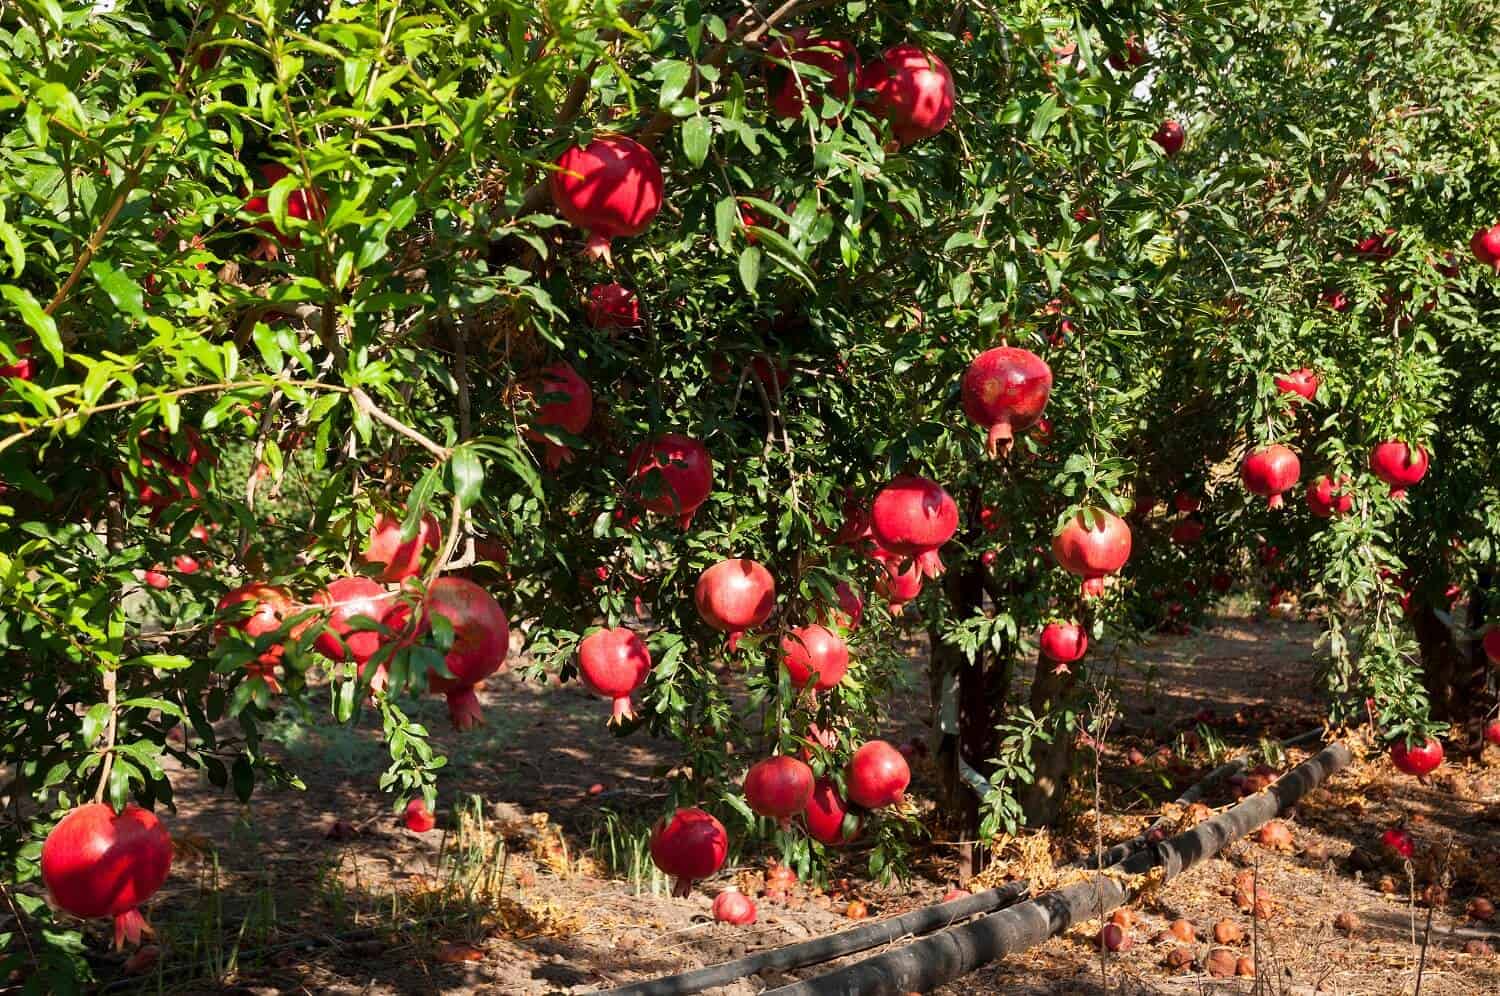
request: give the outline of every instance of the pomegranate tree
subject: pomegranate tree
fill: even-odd
[[[755,813],[778,821],[783,828],[789,825],[790,819],[804,810],[810,801],[814,785],[813,771],[805,762],[789,756],[779,755],[758,762],[750,768],[745,777],[743,787],[746,802]]]
[[[1280,508],[1285,503],[1281,495],[1294,486],[1300,475],[1300,460],[1293,451],[1279,443],[1251,451],[1244,459],[1241,466],[1241,478],[1247,490],[1254,494],[1266,497],[1270,508]]]
[[[1085,598],[1101,595],[1104,589],[1103,578],[1119,571],[1130,557],[1132,541],[1131,531],[1125,521],[1110,511],[1101,509],[1087,509],[1071,515],[1053,538],[1052,553],[1057,563],[1069,572],[1083,579],[1082,592]]]
[[[699,615],[713,628],[729,634],[729,650],[735,650],[743,633],[764,623],[775,608],[776,592],[774,580],[766,568],[752,559],[728,559],[709,567],[699,577],[694,596]]]
[[[683,808],[658,823],[653,830],[648,846],[654,863],[662,872],[674,878],[673,896],[687,897],[695,881],[712,875],[722,867],[728,852],[728,836],[722,824],[710,814],[698,808]]]
[[[782,663],[797,688],[811,688],[819,692],[831,690],[840,683],[848,669],[849,657],[848,649],[843,639],[823,626],[814,624],[788,631],[781,641]]]
[[[632,139],[619,135],[598,135],[587,145],[570,147],[557,161],[550,178],[551,195],[558,210],[569,222],[588,233],[587,250],[589,254],[609,261],[612,239],[639,236],[649,227],[663,203],[663,175],[652,151]]]
[[[429,671],[428,679],[429,689],[446,696],[450,718],[455,729],[468,730],[482,723],[482,715],[475,689],[485,679],[502,668],[509,650],[509,625],[506,615],[494,598],[481,586],[465,578],[450,576],[435,580],[427,591],[425,605],[428,615],[444,618],[452,629],[452,642],[443,660],[451,678]]]
[[[1013,432],[1031,427],[1040,419],[1052,388],[1052,373],[1047,364],[1030,351],[1013,347],[997,347],[981,354],[970,363],[962,382],[963,407],[969,417],[987,430],[987,448],[990,456],[1007,455],[1013,445]]]
[[[917,566],[925,577],[938,577],[944,569],[937,550],[952,537],[958,526],[958,508],[950,495],[936,482],[924,477],[905,475],[894,479],[876,494],[871,511],[871,533],[881,549],[905,557],[914,558]]]
[[[645,682],[653,663],[645,644],[633,630],[625,627],[597,629],[579,643],[578,662],[580,678],[593,694],[612,700],[613,708],[609,724],[618,724],[635,717],[631,695]]]
[[[41,850],[41,874],[49,894],[58,907],[79,918],[113,917],[116,948],[139,943],[146,924],[138,909],[161,887],[169,873],[173,855],[171,837],[152,813],[130,803],[119,813],[104,803],[90,803],[70,810],[48,835]]]

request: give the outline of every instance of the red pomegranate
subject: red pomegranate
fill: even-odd
[[[1134,34],[1125,39],[1123,50],[1113,51],[1108,57],[1108,65],[1117,71],[1124,71],[1142,66],[1147,62],[1148,54],[1146,47]]]
[[[610,259],[610,243],[614,238],[637,236],[647,229],[661,207],[663,194],[663,177],[655,156],[644,146],[624,136],[599,135],[585,147],[570,147],[557,161],[550,183],[554,203],[566,220],[589,233],[587,248],[589,254],[606,260]]]
[[[1050,622],[1043,628],[1039,639],[1041,655],[1054,662],[1060,664],[1070,664],[1079,660],[1085,655],[1088,645],[1086,630],[1075,622]]]
[[[810,683],[815,691],[826,691],[838,685],[847,671],[849,655],[845,642],[837,635],[820,625],[808,625],[788,632],[781,641],[782,662],[796,688],[806,688]]]
[[[973,421],[988,429],[987,449],[990,457],[1007,455],[1013,445],[1013,431],[1026,429],[1037,423],[1049,398],[1052,382],[1052,372],[1045,362],[1028,350],[1005,346],[991,349],[981,354],[971,362],[962,381],[962,401],[965,412]]]
[[[1354,244],[1353,248],[1355,253],[1365,258],[1380,261],[1389,260],[1395,253],[1395,248],[1391,243],[1391,237],[1395,235],[1395,230],[1387,228],[1383,233],[1371,234]]]
[[[1320,303],[1324,306],[1337,313],[1344,313],[1352,306],[1352,302],[1344,292],[1339,290],[1330,289],[1322,292],[1320,296]]]
[[[1168,158],[1173,157],[1179,153],[1185,143],[1185,131],[1182,125],[1174,120],[1165,120],[1153,135],[1152,139],[1163,151]]]
[[[1175,544],[1181,546],[1192,545],[1200,540],[1206,529],[1205,525],[1200,519],[1190,518],[1179,523],[1170,531],[1169,538]]]
[[[860,90],[874,91],[871,112],[889,121],[896,141],[903,147],[937,134],[947,126],[953,114],[955,98],[953,80],[949,69],[937,56],[914,45],[902,44],[886,50],[879,60],[865,67],[860,76]]]
[[[1321,382],[1319,377],[1313,369],[1304,367],[1286,374],[1279,375],[1274,378],[1275,386],[1283,393],[1299,396],[1308,400],[1313,399]]]
[[[1483,732],[1483,738],[1488,744],[1500,745],[1500,719],[1490,720],[1484,727]]]
[[[1174,495],[1173,502],[1175,508],[1179,513],[1190,514],[1197,511],[1201,506],[1201,499],[1195,494],[1185,491],[1179,491]]]
[[[938,483],[923,477],[904,475],[894,479],[877,493],[872,506],[871,521],[873,538],[883,550],[906,557],[914,557],[923,575],[936,578],[944,569],[937,551],[957,531],[958,509],[950,495]]]
[[[147,925],[137,908],[158,890],[168,877],[173,855],[171,838],[154,814],[130,803],[118,814],[104,803],[89,803],[73,809],[49,832],[41,851],[41,874],[54,905],[79,918],[113,917],[116,948],[138,943]]]
[[[1380,839],[1381,849],[1403,859],[1411,859],[1415,853],[1415,844],[1413,838],[1407,831],[1397,828],[1385,830]]]
[[[712,903],[712,913],[716,921],[738,926],[752,924],[756,921],[757,909],[753,900],[733,887],[718,894]]]
[[[403,823],[406,828],[417,833],[427,833],[436,827],[436,816],[428,807],[424,799],[419,797],[409,801],[403,813]]]
[[[815,781],[813,791],[803,815],[810,837],[826,845],[839,846],[857,838],[860,830],[860,821],[856,818],[852,828],[845,834],[844,825],[849,811],[846,802],[840,795],[834,782],[826,777]]]
[[[589,287],[585,307],[586,317],[591,327],[598,329],[633,329],[641,326],[643,315],[640,300],[634,292],[618,283],[610,283]]]
[[[833,543],[858,548],[866,546],[872,538],[870,511],[852,492],[846,492],[842,510],[844,518],[833,539]]]
[[[1483,638],[1482,643],[1483,648],[1492,663],[1500,664],[1500,625],[1494,625],[1490,629]]]
[[[424,514],[413,537],[403,542],[401,538],[402,519],[381,512],[376,518],[370,531],[364,555],[365,563],[383,566],[379,578],[388,583],[398,582],[421,573],[425,552],[441,550],[442,541],[441,528],[437,519],[432,513]]]
[[[1398,770],[1409,775],[1420,776],[1426,775],[1441,765],[1444,755],[1442,744],[1434,738],[1429,737],[1421,744],[1411,748],[1404,739],[1391,745],[1390,752],[1391,761]]]
[[[1293,451],[1281,444],[1273,444],[1248,453],[1241,466],[1241,477],[1246,489],[1257,495],[1267,497],[1270,508],[1278,508],[1285,504],[1281,494],[1293,487],[1300,475],[1300,461]]]
[[[443,661],[453,677],[445,679],[429,669],[428,680],[429,690],[446,695],[450,718],[455,729],[468,730],[483,722],[475,687],[504,666],[509,647],[509,627],[505,612],[484,588],[466,578],[447,576],[436,580],[428,588],[425,605],[429,615],[441,616],[450,623],[453,631],[453,642]]]
[[[789,756],[779,755],[762,760],[751,767],[745,776],[743,788],[747,805],[757,814],[775,819],[784,828],[789,825],[790,818],[804,811],[813,793],[814,777],[812,770],[805,762]]]
[[[1052,551],[1057,563],[1069,572],[1083,578],[1082,593],[1085,598],[1103,594],[1103,577],[1116,573],[1130,558],[1132,539],[1130,529],[1122,519],[1107,510],[1089,509],[1074,514],[1053,538]]]
[[[635,718],[632,695],[645,681],[652,667],[648,649],[638,635],[628,627],[596,630],[583,639],[579,646],[579,666],[580,678],[588,689],[596,695],[613,700],[613,709],[609,725]]]
[[[1312,515],[1319,518],[1327,518],[1348,513],[1352,509],[1354,500],[1353,495],[1349,493],[1350,482],[1348,477],[1340,476],[1336,482],[1327,474],[1318,477],[1309,482],[1307,490],[1307,502]]]
[[[316,604],[329,611],[326,624],[315,640],[315,648],[330,660],[343,662],[347,655],[363,668],[390,637],[376,630],[352,631],[354,617],[362,617],[379,623],[398,634],[400,639],[409,639],[417,635],[404,633],[411,612],[408,604],[373,580],[362,576],[351,576],[335,580],[316,596]],[[374,683],[379,687],[379,677]]]
[[[713,488],[713,468],[711,456],[701,442],[684,435],[669,433],[637,446],[630,455],[628,472],[632,489],[646,508],[659,514],[676,516],[681,527],[688,528],[695,512],[707,499]]]
[[[305,221],[322,217],[326,198],[317,190],[298,189],[291,192],[287,200],[286,211],[287,217]],[[292,173],[287,167],[278,163],[268,163],[260,165],[259,170],[266,185],[266,193],[252,195],[244,202],[243,209],[246,213],[254,215],[265,215],[269,213],[269,188]],[[276,236],[282,248],[296,248],[300,243],[300,238],[293,234],[281,232],[271,218],[256,222],[256,226]],[[273,245],[270,255],[275,255]]]
[[[876,588],[878,593],[887,600],[889,613],[893,616],[899,616],[906,603],[918,597],[921,593],[923,581],[922,575],[915,561],[907,562],[905,569],[900,568],[901,556],[878,549],[874,554],[875,558],[882,561],[886,568],[877,579]]]
[[[728,840],[726,832],[718,820],[699,808],[684,808],[676,811],[670,819],[664,819],[656,825],[650,839],[650,851],[654,863],[661,871],[675,879],[673,896],[687,897],[694,881],[712,875],[721,868],[728,853]]]
[[[15,344],[12,351],[19,357],[14,364],[0,363],[0,380],[8,378],[14,378],[30,382],[34,378],[35,366],[34,361],[30,357],[32,350],[32,343],[26,339]]]
[[[817,108],[821,110],[823,93],[842,103],[846,101],[854,82],[859,78],[860,60],[853,44],[844,39],[830,39],[813,35],[809,29],[798,27],[777,40],[768,48],[768,54],[776,61],[768,69],[768,94],[772,110],[783,118],[799,118],[805,105],[804,94],[812,98]],[[827,80],[817,80],[801,73],[801,66],[810,66],[827,75]],[[794,64],[798,72],[795,76],[789,64]],[[839,117],[836,109],[828,119]]]
[[[587,427],[592,416],[593,400],[591,389],[570,364],[563,362],[543,368],[527,389],[537,401],[538,407],[533,420],[535,426],[559,429],[573,436],[580,436]],[[544,443],[544,458],[547,468],[555,470],[573,458],[568,446],[546,440],[538,431],[527,430],[527,438]]]
[[[910,770],[906,759],[897,748],[882,740],[873,740],[862,745],[854,754],[844,772],[849,799],[864,808],[875,809],[900,803],[903,794],[910,781]]]
[[[830,611],[827,616],[832,625],[844,631],[852,631],[858,628],[863,618],[864,603],[859,593],[848,582],[840,581],[835,588],[838,599],[838,608]]]
[[[764,566],[751,559],[726,559],[706,569],[700,577],[695,588],[695,603],[702,618],[713,628],[729,634],[729,650],[734,651],[743,632],[763,624],[775,609],[775,581]]]
[[[294,604],[286,590],[257,581],[230,590],[217,603],[216,611],[220,619],[214,630],[215,641],[223,638],[229,628],[238,630],[252,641],[278,630],[295,612]],[[247,672],[262,679],[273,693],[281,691],[274,672],[285,654],[284,644],[277,643],[271,645],[245,665]]]
[[[1393,439],[1381,442],[1372,449],[1369,459],[1369,466],[1372,472],[1390,487],[1390,496],[1397,500],[1404,498],[1407,489],[1420,481],[1425,475],[1429,466],[1429,456],[1422,446],[1411,447],[1404,441]]]
[[[1477,260],[1483,264],[1493,267],[1496,271],[1500,273],[1500,223],[1486,228],[1481,228],[1475,232],[1470,242],[1470,247]]]
[[[164,565],[156,564],[151,568],[143,571],[142,578],[147,585],[156,590],[167,590],[171,584],[171,578],[164,572]]]

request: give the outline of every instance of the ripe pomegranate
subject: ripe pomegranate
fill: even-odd
[[[613,712],[608,724],[616,724],[635,717],[631,694],[643,684],[652,667],[648,650],[638,635],[628,627],[599,629],[585,637],[579,645],[579,670],[581,680],[594,694],[613,701]]]
[[[1307,502],[1312,515],[1319,518],[1327,518],[1348,513],[1353,507],[1354,497],[1348,491],[1350,484],[1349,478],[1341,475],[1336,482],[1327,474],[1318,477],[1309,482],[1307,490]]]
[[[1286,374],[1279,375],[1274,378],[1275,386],[1283,393],[1299,396],[1307,400],[1313,399],[1321,382],[1320,378],[1313,369],[1304,367]]]
[[[1483,638],[1482,643],[1483,648],[1492,663],[1500,664],[1500,624],[1490,628]]]
[[[684,808],[676,811],[671,818],[658,822],[650,838],[650,850],[653,861],[660,870],[675,879],[673,896],[687,897],[694,881],[712,875],[721,868],[728,853],[728,839],[725,829],[715,817],[698,808]]]
[[[778,39],[767,50],[774,62],[768,69],[768,94],[772,110],[782,118],[800,118],[804,105],[804,94],[813,98],[816,105],[822,107],[821,95],[825,93],[840,102],[846,101],[852,86],[860,75],[860,60],[853,44],[846,40],[824,38],[813,35],[809,29],[797,28]],[[810,66],[828,75],[828,80],[815,80],[801,73],[800,66]],[[799,70],[795,76],[788,63],[795,63]],[[836,109],[827,119],[837,118],[839,114]]]
[[[403,823],[407,829],[417,833],[427,833],[436,827],[436,815],[428,808],[424,799],[419,797],[409,801],[403,813]]]
[[[1190,514],[1197,511],[1201,506],[1201,499],[1195,494],[1185,491],[1179,491],[1174,495],[1173,502],[1175,508],[1179,513]]]
[[[1252,493],[1267,497],[1269,508],[1279,508],[1284,504],[1282,493],[1294,486],[1300,474],[1300,461],[1293,451],[1281,444],[1273,444],[1248,453],[1242,464],[1241,475],[1245,487]]]
[[[142,577],[145,583],[152,588],[158,590],[165,590],[171,586],[171,578],[163,572],[163,565],[158,564],[142,572]]]
[[[812,770],[805,762],[789,756],[779,755],[762,760],[751,767],[745,777],[743,787],[746,801],[751,810],[762,816],[773,818],[784,828],[788,826],[791,817],[805,810],[813,792],[814,778]]]
[[[1395,230],[1387,228],[1383,233],[1370,234],[1353,245],[1355,253],[1365,258],[1380,261],[1389,260],[1395,253],[1395,248],[1391,243],[1390,238],[1395,234]]]
[[[1483,738],[1486,742],[1491,744],[1500,745],[1500,719],[1490,720],[1484,727],[1483,732]]]
[[[630,455],[628,471],[633,491],[648,510],[664,515],[675,515],[682,529],[689,528],[695,511],[708,499],[713,487],[713,468],[711,456],[700,441],[680,434],[667,433],[649,442],[637,445]]]
[[[376,582],[363,576],[351,576],[335,580],[315,597],[316,604],[329,611],[326,624],[315,640],[316,649],[332,661],[344,661],[347,655],[363,667],[390,637],[376,630],[352,631],[354,617],[363,617],[381,624],[408,640],[418,634],[405,634],[410,611],[409,606]]]
[[[712,903],[712,913],[715,920],[737,926],[753,924],[757,916],[757,909],[753,900],[736,889],[730,888],[718,894]]]
[[[1407,489],[1420,481],[1425,475],[1429,466],[1429,456],[1422,446],[1411,447],[1404,441],[1393,439],[1381,442],[1372,449],[1369,459],[1369,467],[1374,474],[1390,486],[1390,496],[1397,500],[1404,498]]]
[[[1174,120],[1165,120],[1153,135],[1152,139],[1163,151],[1168,158],[1173,157],[1179,153],[1185,143],[1185,131],[1182,125]]]
[[[821,625],[808,625],[788,632],[781,642],[782,662],[796,688],[806,688],[810,683],[815,691],[826,691],[838,685],[847,671],[849,657],[846,644],[840,637]]]
[[[1044,627],[1039,638],[1040,650],[1044,657],[1059,664],[1069,664],[1080,660],[1087,652],[1088,642],[1086,630],[1075,622],[1051,622]]]
[[[1070,573],[1083,577],[1082,592],[1085,598],[1103,594],[1103,577],[1116,573],[1130,557],[1132,536],[1128,524],[1108,510],[1090,509],[1074,514],[1053,538],[1052,553],[1058,564]]]
[[[1443,748],[1440,742],[1434,738],[1429,737],[1421,744],[1411,748],[1404,739],[1391,745],[1390,752],[1391,760],[1398,770],[1409,775],[1420,776],[1426,775],[1441,765],[1444,755]]]
[[[846,836],[844,826],[849,810],[845,801],[839,794],[836,785],[831,779],[822,778],[815,781],[813,792],[803,815],[810,837],[828,846],[840,846],[858,837],[860,830],[860,822],[857,818]]]
[[[1415,853],[1415,844],[1413,838],[1407,831],[1397,828],[1385,830],[1380,839],[1381,849],[1403,859],[1411,859]]]
[[[764,566],[751,559],[726,559],[706,569],[700,577],[695,588],[695,603],[702,618],[713,628],[729,634],[728,648],[735,651],[741,634],[764,623],[774,610],[776,594],[774,580]]]
[[[865,67],[860,77],[860,90],[874,91],[871,112],[888,120],[897,143],[903,147],[937,134],[948,125],[954,110],[954,86],[950,70],[936,55],[908,43],[887,49],[877,61]]]
[[[633,329],[641,326],[643,315],[640,300],[634,292],[617,282],[589,287],[584,311],[590,326],[596,329]]]
[[[919,596],[922,589],[922,575],[915,561],[909,562],[904,570],[899,567],[900,557],[887,551],[877,550],[874,556],[885,564],[886,569],[877,579],[876,588],[878,593],[887,600],[889,613],[893,616],[899,616],[906,603]]]
[[[155,815],[131,803],[118,814],[105,803],[91,803],[74,808],[49,832],[41,851],[41,875],[54,905],[79,918],[113,917],[115,948],[138,944],[147,925],[136,907],[147,901],[165,882],[172,862],[172,840]]]
[[[1471,239],[1470,247],[1477,260],[1483,264],[1493,267],[1496,271],[1500,273],[1500,223],[1490,227],[1477,230]]]
[[[626,137],[615,135],[598,135],[585,147],[571,147],[556,161],[557,170],[550,175],[550,186],[555,205],[566,220],[589,233],[587,253],[607,261],[610,257],[610,243],[614,238],[637,236],[647,229],[662,205],[663,177],[655,156],[644,146]]]
[[[874,539],[883,550],[906,557],[914,557],[923,575],[936,578],[945,569],[936,551],[953,536],[958,524],[958,509],[953,499],[939,484],[927,478],[905,475],[894,479],[877,493],[872,506],[871,522]]]
[[[425,514],[420,521],[415,535],[408,541],[401,541],[402,519],[380,512],[372,525],[363,558],[367,564],[384,566],[379,576],[385,583],[395,583],[421,573],[425,550],[440,551],[442,543],[441,528],[437,519],[432,513]]]
[[[592,416],[593,396],[589,386],[569,363],[563,362],[544,368],[528,386],[527,391],[537,399],[538,407],[533,419],[533,426],[555,428],[575,436],[581,435],[587,427]],[[544,443],[544,462],[549,469],[555,470],[573,458],[568,446],[548,441],[538,432],[528,429],[527,438]]]
[[[846,769],[845,778],[850,800],[866,808],[875,809],[900,803],[903,794],[910,781],[910,769],[905,757],[892,745],[882,740],[873,740],[864,744],[855,752]]]
[[[216,611],[220,619],[214,630],[214,640],[221,640],[229,628],[237,629],[253,642],[263,635],[277,631],[296,610],[289,595],[284,589],[259,582],[253,582],[230,590],[218,601]],[[284,644],[277,643],[268,647],[244,666],[247,672],[262,679],[273,694],[281,691],[274,672],[285,654]],[[246,609],[233,610],[250,602]]]
[[[325,199],[319,190],[297,189],[288,196],[286,211],[288,217],[304,221],[323,217]],[[280,163],[265,163],[258,167],[267,188],[266,193],[252,195],[244,202],[243,209],[246,213],[254,215],[265,215],[269,213],[269,189],[292,172]],[[271,218],[256,222],[256,226],[274,235],[282,248],[295,248],[301,243],[298,235],[281,232]],[[267,243],[262,246],[261,254],[274,258],[277,253],[274,246]]]
[[[446,695],[450,718],[455,729],[468,730],[480,724],[483,719],[474,687],[504,666],[509,647],[509,627],[505,612],[484,588],[466,578],[451,576],[437,579],[428,588],[425,605],[429,613],[447,619],[453,628],[453,642],[443,661],[453,677],[445,679],[429,669],[428,680],[429,690]]]
[[[1320,303],[1324,306],[1337,313],[1343,313],[1348,311],[1352,303],[1346,294],[1339,290],[1330,289],[1322,292],[1320,296]]]
[[[1107,60],[1111,68],[1122,72],[1142,66],[1148,61],[1148,49],[1134,34],[1125,38],[1123,50],[1118,50],[1110,53]]]
[[[12,364],[0,363],[0,380],[8,378],[14,378],[30,382],[34,378],[35,362],[30,357],[32,350],[32,343],[26,339],[16,343],[13,348],[13,352],[18,356],[18,361]]]
[[[860,595],[848,582],[840,581],[835,588],[839,603],[838,608],[829,612],[829,618],[833,626],[846,631],[852,631],[859,626],[863,618],[864,602]]]
[[[971,362],[962,380],[962,401],[965,412],[973,421],[988,429],[987,450],[991,457],[1008,455],[1013,443],[1013,431],[1026,429],[1037,423],[1049,398],[1052,382],[1052,372],[1045,362],[1028,350],[1005,346],[983,352]]]

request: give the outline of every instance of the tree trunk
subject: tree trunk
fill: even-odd
[[[1035,828],[1054,826],[1058,821],[1067,797],[1074,754],[1074,732],[1072,728],[1063,728],[1061,723],[1051,723],[1052,742],[1034,741],[1032,750],[1033,782],[1020,788],[1018,795],[1027,826]],[[1057,712],[1071,695],[1077,683],[1077,674],[1072,671],[1055,674],[1053,665],[1039,654],[1036,676],[1031,689],[1030,706],[1037,717]]]
[[[1480,703],[1485,671],[1484,656],[1478,641],[1458,641],[1448,626],[1436,613],[1432,605],[1424,602],[1418,604],[1412,619],[1423,666],[1423,679],[1435,718],[1459,722],[1471,719]],[[1468,623],[1471,627],[1481,624],[1485,613],[1485,592],[1482,586],[1472,594]]]

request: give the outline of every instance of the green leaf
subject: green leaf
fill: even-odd
[[[466,445],[458,447],[453,451],[450,465],[455,493],[461,508],[468,509],[478,501],[482,491],[484,480],[484,467],[479,455],[472,447]]]
[[[712,138],[712,125],[708,118],[701,116],[684,119],[681,129],[682,142],[684,153],[688,159],[695,167],[702,166],[707,158]]]
[[[753,295],[760,276],[762,252],[754,246],[748,246],[740,253],[738,268],[740,279],[747,292]]]
[[[25,323],[30,327],[55,364],[59,367],[64,366],[65,358],[63,346],[55,321],[44,311],[42,307],[29,291],[17,286],[5,284],[0,286],[0,293],[16,307]]]
[[[142,289],[127,274],[111,266],[101,258],[96,257],[89,263],[89,271],[98,286],[104,290],[116,308],[137,319],[142,318],[144,314]]]

